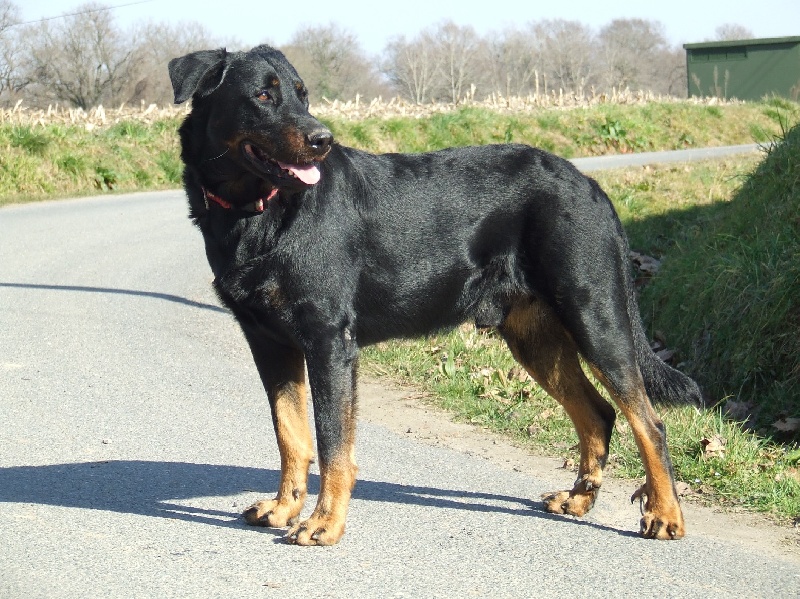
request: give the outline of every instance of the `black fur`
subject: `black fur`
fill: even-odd
[[[627,242],[612,205],[599,186],[564,159],[522,144],[449,149],[423,154],[371,154],[334,143],[328,130],[309,113],[305,89],[295,70],[278,51],[263,45],[246,53],[204,51],[173,60],[169,66],[177,103],[192,98],[192,110],[180,129],[185,186],[192,216],[202,232],[218,295],[237,318],[256,356],[283,348],[305,354],[314,402],[319,454],[323,463],[334,459],[343,442],[342,408],[353,409],[355,370],[359,348],[389,338],[417,336],[472,320],[479,326],[501,326],[513,305],[518,301],[543,302],[555,313],[585,359],[602,372],[608,382],[624,393],[638,367],[653,402],[700,403],[700,392],[691,380],[665,365],[650,351],[638,314],[630,273]],[[247,143],[260,149],[258,156],[287,164],[316,166],[321,176],[317,184],[306,184],[271,162],[255,163],[244,150]],[[208,199],[208,192],[232,205],[229,210]],[[263,213],[252,209],[261,198],[267,198]]]

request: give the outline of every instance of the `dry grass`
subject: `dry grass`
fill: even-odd
[[[483,108],[502,113],[528,113],[538,111],[544,108],[551,109],[587,108],[604,105],[630,106],[657,103],[680,103],[710,106],[742,104],[736,101],[725,101],[714,98],[702,98],[680,99],[659,96],[644,91],[632,92],[627,90],[608,94],[579,95],[572,93],[533,94],[525,97],[504,97],[496,94],[484,100],[477,100],[468,97],[457,104],[443,102],[416,104],[398,97],[387,100],[377,98],[367,101],[357,95],[355,99],[347,101],[327,100],[311,107],[311,113],[320,117],[357,121],[369,118],[390,118],[401,117],[422,118],[437,114],[453,112],[466,107]],[[0,124],[21,125],[82,125],[88,130],[132,120],[149,123],[173,117],[180,118],[188,114],[191,104],[160,106],[155,104],[125,105],[115,108],[97,107],[86,110],[55,105],[44,109],[26,107],[21,100],[12,108],[0,109]]]
[[[436,114],[452,112],[467,107],[483,108],[502,113],[526,113],[539,111],[544,108],[551,109],[587,108],[604,105],[614,105],[627,106],[657,103],[683,103],[698,105],[741,104],[737,101],[723,101],[716,98],[702,98],[680,99],[655,95],[650,92],[626,90],[622,92],[615,91],[610,94],[586,94],[565,93],[562,90],[548,94],[533,94],[526,96],[510,97],[494,94],[483,100],[478,100],[468,97],[457,104],[441,102],[417,104],[396,97],[386,101],[379,97],[367,102],[358,96],[353,100],[343,102],[338,100],[324,102],[311,108],[311,112],[317,116],[350,120],[360,120],[376,117],[390,118],[399,117],[423,118]]]
[[[190,105],[158,107],[154,104],[147,105],[143,104],[138,107],[123,105],[115,109],[99,106],[88,110],[58,106],[51,106],[46,109],[39,109],[27,107],[20,101],[11,109],[0,109],[0,125],[46,126],[56,124],[71,126],[83,126],[88,132],[100,127],[105,127],[127,121],[136,121],[147,124],[173,117],[181,117],[187,115],[190,109]]]

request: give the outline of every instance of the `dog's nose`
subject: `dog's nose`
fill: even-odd
[[[320,152],[325,151],[329,148],[333,140],[333,136],[331,132],[326,129],[314,131],[307,135],[307,139],[308,145],[315,150]]]

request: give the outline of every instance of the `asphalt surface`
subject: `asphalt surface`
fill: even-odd
[[[572,163],[584,172],[625,167],[693,161],[725,157],[740,154],[757,152],[761,146],[757,144],[745,144],[745,145],[699,148],[684,150],[664,151],[577,158],[571,159]]]
[[[343,542],[331,548],[306,548],[286,545],[279,530],[247,527],[238,514],[254,500],[270,496],[278,485],[279,461],[266,400],[247,349],[235,323],[214,299],[200,235],[188,222],[183,192],[173,191],[12,206],[0,209],[0,598],[155,597],[539,597],[563,595],[634,597],[797,596],[800,591],[800,563],[797,558],[722,538],[691,534],[679,542],[646,541],[637,537],[638,506],[627,506],[623,525],[611,524],[602,496],[588,518],[576,519],[545,514],[536,499],[553,488],[553,480],[501,468],[480,457],[417,442],[382,427],[360,422],[356,452],[360,470]],[[554,474],[564,489],[571,483],[569,472]],[[318,491],[318,470],[312,469],[310,493]],[[311,495],[304,514],[310,513],[316,497]],[[367,393],[380,394],[382,388],[370,385]]]

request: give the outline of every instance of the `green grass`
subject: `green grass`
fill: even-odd
[[[431,403],[454,414],[460,420],[504,434],[518,444],[542,454],[576,459],[578,440],[571,423],[562,408],[541,390],[512,359],[504,343],[493,334],[465,326],[455,331],[418,340],[393,341],[364,349],[362,353],[363,371],[373,376],[387,378],[428,391]],[[719,408],[703,411],[687,408],[660,409],[665,423],[677,478],[691,489],[693,499],[724,506],[762,511],[787,520],[800,514],[800,453],[790,445],[777,443],[759,436],[723,416]],[[620,416],[612,441],[607,472],[626,478],[642,478],[644,474],[636,445],[629,428]],[[716,436],[725,440],[725,457],[705,456],[701,441]]]
[[[771,424],[785,416],[796,417],[800,408],[800,128],[796,127],[785,135],[785,141],[774,148],[734,194],[731,201],[693,207],[687,218],[692,223],[673,234],[674,249],[668,253],[662,272],[645,292],[641,303],[652,313],[652,327],[672,330],[672,342],[684,355],[689,370],[716,399],[729,398],[754,405],[752,425],[762,434],[779,434]]]
[[[134,191],[180,186],[181,167],[176,132],[179,122],[175,118],[149,125],[135,121],[123,121],[107,127],[88,130],[84,127],[56,123],[49,125],[14,125],[0,124],[0,204],[100,193]]]
[[[506,113],[472,107],[422,118],[325,119],[340,143],[372,151],[424,151],[458,145],[515,142],[529,143],[567,157],[595,154],[763,142],[785,137],[786,143],[770,151],[766,159],[742,158],[596,173],[596,177],[614,202],[635,250],[663,259],[662,269],[644,289],[640,303],[649,331],[666,339],[684,367],[697,378],[716,407],[704,412],[687,409],[663,410],[677,476],[702,498],[715,503],[764,511],[783,518],[800,515],[800,451],[796,447],[796,432],[776,429],[776,418],[800,417],[800,338],[799,237],[800,132],[786,129],[800,114],[797,104],[772,97],[761,103],[709,106],[679,102]],[[463,327],[453,332],[419,340],[393,342],[365,349],[362,362],[367,372],[412,384],[433,394],[433,401],[469,422],[502,432],[535,451],[573,458],[577,437],[563,410],[521,371],[496,335]],[[147,125],[131,120],[93,129],[67,124],[0,124],[0,204],[78,195],[180,187],[182,170],[176,133],[179,119],[166,118]],[[628,427],[618,424],[608,468],[620,476],[639,477],[644,474]],[[701,441],[716,436],[725,439],[725,456],[705,454]]]
[[[720,105],[711,107],[683,102],[636,105],[600,105],[592,108],[548,109],[520,113],[498,112],[476,106],[420,118],[372,118],[359,121],[332,118],[324,120],[341,143],[373,151],[419,152],[460,145],[517,142],[531,144],[567,157],[607,153],[746,143],[766,140],[780,132],[781,123],[798,110],[795,103],[774,99],[761,103]],[[180,186],[182,171],[176,132],[180,119],[172,117],[148,123],[130,119],[95,128],[59,123],[0,124],[0,204],[102,192],[120,192]]]
[[[65,153],[54,158],[54,163],[58,170],[71,176],[75,180],[79,180],[84,174],[87,168],[86,159],[82,156],[69,153]]]
[[[716,146],[764,141],[780,130],[779,115],[797,110],[795,104],[777,105],[772,101],[761,104],[706,106],[683,103],[655,103],[642,106],[610,105],[564,110],[545,109],[527,113],[499,113],[483,108],[467,107],[457,111],[423,118],[370,118],[360,121],[325,119],[339,142],[377,152],[420,152],[461,145],[518,142],[531,144],[567,157],[634,151],[679,149],[691,146]]]
[[[43,156],[51,143],[51,137],[44,131],[38,131],[30,126],[13,126],[8,133],[9,142],[11,147],[35,156]]]

